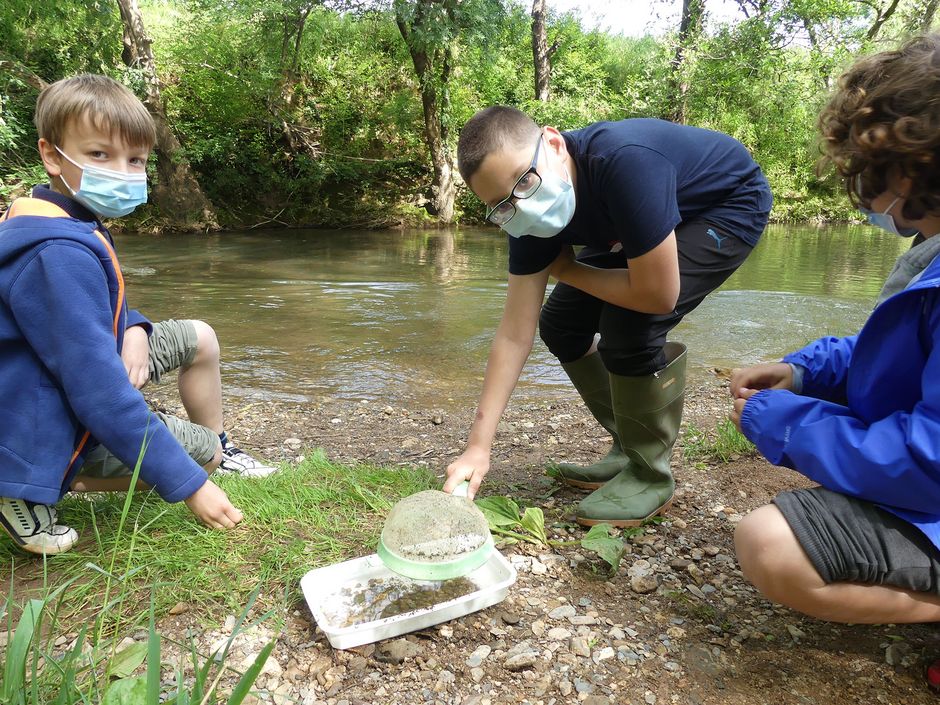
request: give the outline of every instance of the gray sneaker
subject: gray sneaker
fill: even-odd
[[[56,554],[64,552],[73,547],[78,540],[77,531],[66,526],[56,524],[57,513],[54,507],[21,499],[0,497],[0,525],[11,537],[18,546],[28,552],[39,554]]]
[[[222,449],[223,459],[216,472],[220,474],[236,474],[245,477],[264,477],[276,472],[277,468],[263,463],[233,445],[229,445]]]

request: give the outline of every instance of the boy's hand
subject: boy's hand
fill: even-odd
[[[741,428],[741,417],[746,403],[749,398],[760,390],[755,389],[742,389],[740,396],[736,397],[734,401],[734,408],[730,418],[733,422],[739,431],[744,432]]]
[[[243,520],[243,514],[231,504],[225,492],[208,479],[198,490],[185,500],[186,505],[198,519],[211,528],[231,528]]]
[[[443,488],[444,492],[451,493],[455,487],[466,480],[470,482],[467,495],[469,499],[473,499],[481,484],[484,477],[489,470],[490,460],[489,454],[485,451],[469,447],[463,454],[448,466],[447,471],[448,476]]]
[[[788,390],[792,388],[793,378],[792,368],[788,363],[767,363],[740,369],[734,369],[731,376],[730,389],[731,394],[734,399],[747,398],[756,390],[769,389],[781,389]],[[744,391],[751,391],[747,396],[743,396]]]
[[[130,381],[136,389],[142,389],[149,380],[150,375],[149,368],[149,341],[146,330],[140,326],[133,326],[125,330],[121,356]]]
[[[575,263],[575,257],[572,245],[565,245],[557,257],[551,265],[550,274],[556,281],[564,282],[564,274],[567,269]]]

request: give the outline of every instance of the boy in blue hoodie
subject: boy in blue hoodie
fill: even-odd
[[[933,239],[940,231],[940,62],[940,34],[913,39],[899,49],[860,59],[844,76],[820,119],[824,155],[844,182],[849,197],[874,224],[898,236],[921,235],[924,240],[901,258],[921,263],[890,288],[896,292],[878,304],[859,334],[843,338],[823,337],[781,361],[735,371],[731,383],[735,422],[771,463],[795,469],[821,486],[784,492],[740,521],[734,536],[738,560],[745,575],[767,598],[820,619],[853,623],[940,622],[940,262]]]
[[[125,339],[152,328],[145,318],[127,309],[122,272],[101,217],[121,217],[146,201],[146,163],[157,135],[151,118],[139,99],[118,83],[104,76],[82,75],[52,83],[39,96],[36,113],[40,152],[51,186],[35,188],[31,198],[16,199],[0,221],[0,398],[6,400],[0,408],[0,524],[20,547],[33,553],[52,554],[68,550],[78,540],[75,530],[58,524],[54,506],[69,488],[88,490],[129,490],[130,472],[141,456],[140,478],[169,502],[183,501],[200,520],[214,528],[234,527],[243,516],[206,474],[222,462],[222,444],[214,431],[182,420],[153,414],[139,391],[144,375],[123,357]],[[112,455],[124,469],[115,473]],[[99,457],[85,468],[85,460],[93,454]]]

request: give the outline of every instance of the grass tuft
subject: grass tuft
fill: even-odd
[[[741,456],[752,454],[755,450],[754,444],[741,434],[730,420],[722,419],[713,430],[707,431],[693,424],[689,424],[683,437],[682,448],[684,458],[690,462],[716,461],[726,463]]]

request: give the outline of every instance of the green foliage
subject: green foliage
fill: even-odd
[[[675,36],[630,38],[582,28],[576,15],[549,12],[547,40],[557,48],[552,57],[551,98],[546,104],[535,100],[528,2],[493,0],[376,0],[366,3],[352,0],[150,0],[142,5],[146,27],[152,38],[168,118],[202,187],[219,212],[222,225],[289,224],[356,227],[391,225],[420,219],[433,174],[425,137],[421,90],[411,53],[424,51],[433,68],[422,79],[433,82],[440,101],[440,121],[452,152],[460,127],[478,108],[497,103],[518,105],[540,122],[568,130],[597,120],[673,116],[679,106],[686,122],[729,133],[749,146],[772,183],[776,220],[832,220],[852,216],[834,180],[818,178],[815,117],[835,79],[852,56],[892,45],[899,37],[924,28],[926,0],[910,0],[871,41],[865,38],[876,18],[872,6],[850,0],[772,0],[747,19],[708,27],[689,42],[679,74],[674,74]],[[0,22],[0,134],[0,202],[9,199],[44,177],[36,156],[32,117],[37,91],[24,77],[30,73],[48,82],[81,71],[105,72],[140,91],[141,74],[121,63],[121,20],[115,3],[104,0],[8,0]],[[482,212],[475,198],[463,190],[458,196],[457,214],[473,222]]]
[[[722,419],[711,432],[694,425],[687,428],[682,441],[683,452],[686,459],[693,462],[708,461],[727,463],[741,456],[752,454],[755,450],[755,446],[746,437],[741,434],[730,420]]]
[[[491,496],[476,500],[476,504],[487,519],[491,531],[504,541],[510,543],[521,541],[541,546],[552,546],[567,545],[568,542],[549,539],[546,531],[544,514],[539,507],[526,507],[523,512],[515,501],[505,496]],[[580,540],[581,547],[596,554],[610,566],[612,574],[616,572],[625,549],[623,541],[609,524],[600,524],[591,528]]]

